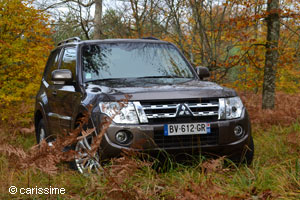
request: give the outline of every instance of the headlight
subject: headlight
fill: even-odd
[[[129,102],[122,106],[121,107],[121,103],[115,102],[101,102],[99,104],[101,112],[105,114],[111,118],[115,123],[124,124],[138,124],[139,122],[143,123],[147,123],[148,121],[146,116],[143,110],[139,109],[141,107],[139,102]]]
[[[242,114],[243,108],[244,107],[242,102],[240,98],[238,97],[234,97],[230,98],[220,98],[219,101],[219,119],[231,119],[240,118]]]

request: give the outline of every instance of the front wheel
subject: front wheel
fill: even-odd
[[[76,168],[80,173],[95,172],[99,172],[101,168],[100,162],[100,158],[98,150],[95,154],[96,155],[91,155],[90,152],[92,148],[93,140],[94,142],[94,137],[90,136],[88,136],[84,138],[80,140],[79,140],[75,146],[75,150],[77,153],[77,155],[75,157],[74,164]]]
[[[251,136],[250,135],[249,142],[247,145],[246,144],[242,151],[238,156],[233,159],[232,160],[236,163],[238,164],[243,163],[248,165],[252,165],[251,164],[253,160],[254,154],[254,146],[253,137]]]
[[[99,148],[95,154],[96,155],[91,155],[92,146],[95,141],[95,139],[97,136],[95,129],[94,132],[87,136],[82,138],[83,139],[78,140],[76,144],[72,145],[71,149],[73,149],[76,153],[74,160],[70,162],[70,167],[75,170],[78,170],[79,172],[84,174],[90,172],[96,172],[96,173],[100,172],[102,167],[101,167],[100,163],[101,161],[100,156],[100,152]],[[89,132],[86,130],[88,129],[86,125],[85,124],[82,128],[85,132]]]
[[[252,163],[254,155],[254,144],[252,136],[250,138],[250,142],[248,146],[249,148],[246,153],[245,156],[245,162],[249,165]]]

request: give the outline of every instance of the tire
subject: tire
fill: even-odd
[[[38,144],[44,139],[46,139],[46,143],[47,142],[49,146],[52,146],[52,142],[55,141],[55,137],[49,136],[48,131],[46,128],[45,124],[43,119],[42,118],[39,122],[36,132],[36,136],[37,144]]]
[[[245,145],[240,154],[233,159],[231,160],[233,161],[237,164],[245,164],[249,166],[252,163],[254,155],[254,148],[255,150],[254,146],[253,137],[251,136],[250,135],[249,142],[247,145]]]
[[[246,150],[245,159],[242,161],[248,165],[250,165],[252,163],[254,155],[254,151],[255,147],[254,149],[254,144],[252,136],[250,138],[249,146],[248,144],[248,149]]]
[[[44,139],[47,137],[47,132],[45,126],[44,121],[42,118],[39,122],[38,127],[37,125],[36,135],[36,139],[38,144]]]
[[[96,136],[92,134],[92,135],[86,137],[79,141],[74,145],[72,145],[71,149],[76,151],[78,153],[78,157],[75,157],[70,163],[70,168],[74,170],[76,170],[83,174],[85,174],[88,172],[97,172],[101,169],[99,152],[98,151],[94,157],[90,157],[88,153],[87,152],[92,149],[91,148],[93,140],[93,138]]]

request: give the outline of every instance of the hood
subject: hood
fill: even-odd
[[[139,86],[142,85],[148,85],[146,84],[140,84],[136,82],[131,83],[130,86],[122,84],[122,87],[111,87],[105,86],[101,86],[97,84],[88,84],[86,89],[87,93],[94,94],[93,96],[97,94],[102,94],[99,96],[105,96],[105,99],[111,101],[116,101],[122,99],[124,99],[125,95],[129,95],[131,101],[140,100],[161,100],[192,99],[203,98],[226,97],[230,97],[237,96],[237,93],[232,89],[220,86],[214,83],[206,81],[193,80],[187,82],[172,84],[163,84],[165,85],[157,84],[158,85],[153,84],[148,86]],[[132,86],[136,84],[138,86]]]

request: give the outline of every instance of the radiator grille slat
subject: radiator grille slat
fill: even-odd
[[[219,101],[216,97],[215,99],[206,99],[194,100],[166,102],[162,101],[156,102],[141,102],[141,104],[150,124],[170,123],[183,122],[201,122],[208,121],[206,122],[215,121],[219,120],[218,119]]]
[[[178,101],[174,100],[174,101],[145,102],[141,102],[141,104],[150,124],[159,124],[190,123],[205,122],[207,123],[219,120],[218,119],[219,101],[217,97],[213,99],[202,99]],[[165,136],[163,130],[154,130],[154,141],[158,147],[162,148],[175,147],[199,147],[205,145],[214,145],[218,144],[219,132],[218,128],[212,126],[211,133],[207,134],[193,135]]]

